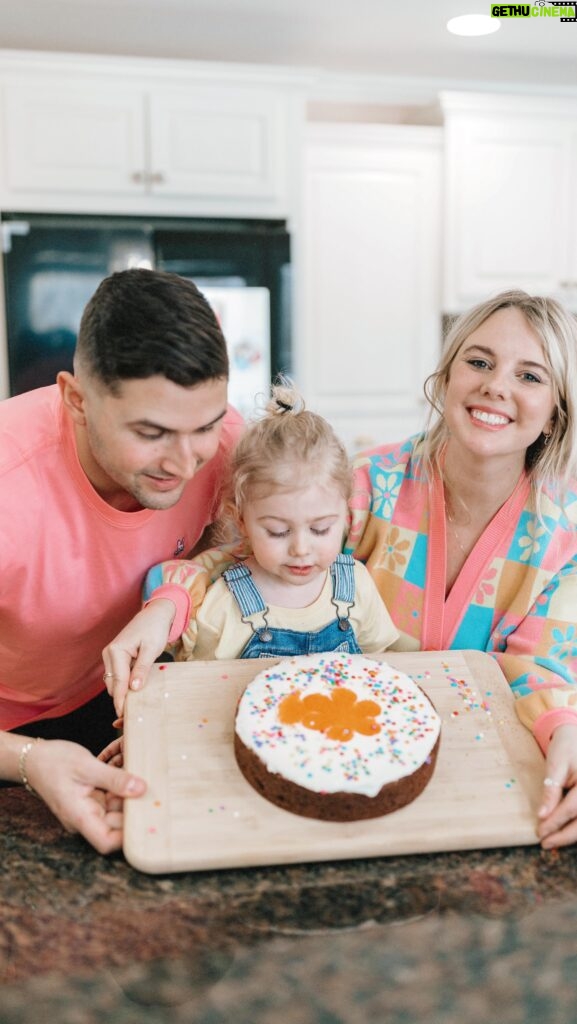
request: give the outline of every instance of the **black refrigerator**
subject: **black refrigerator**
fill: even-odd
[[[291,373],[291,284],[290,239],[285,221],[248,219],[158,218],[12,213],[3,215],[0,225],[3,253],[10,395],[53,383],[58,370],[70,368],[81,312],[101,280],[115,271],[138,266],[170,271],[193,280],[209,299],[221,323],[227,341],[231,365],[230,399],[245,416],[251,414],[256,394],[267,391],[271,377],[280,372]]]

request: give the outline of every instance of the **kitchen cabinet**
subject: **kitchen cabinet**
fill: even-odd
[[[444,308],[453,313],[504,289],[518,286],[532,293],[552,294],[577,310],[577,195],[574,184],[577,176],[577,99],[462,93],[444,93],[440,96],[445,118],[445,270]]]
[[[22,210],[287,217],[291,211],[291,158],[299,128],[300,100],[297,89],[263,70],[208,71],[190,63],[175,70],[169,61],[161,66],[133,59],[112,61],[94,58],[87,69],[74,63],[42,60],[40,69],[32,56],[22,66],[0,56],[1,125],[0,146],[0,206],[6,210]]]
[[[118,90],[115,84],[66,76],[59,82],[46,82],[40,75],[14,76],[2,84],[3,112],[2,206],[9,209],[11,202],[28,207],[28,194],[44,194],[49,202],[54,195],[129,194],[145,189],[136,179],[143,179],[146,145],[143,98],[139,88],[126,85]]]
[[[304,218],[300,259],[303,303],[295,339],[298,377],[310,405],[333,423],[351,451],[379,443],[396,440],[421,428],[425,418],[423,379],[434,367],[440,348],[441,320],[440,307],[440,240],[442,129],[400,126],[318,124],[309,126],[305,150]]]

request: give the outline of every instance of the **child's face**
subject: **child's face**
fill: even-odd
[[[308,583],[328,568],[340,552],[347,521],[347,502],[331,480],[323,483],[315,483],[293,490],[277,490],[270,494],[251,496],[246,504],[241,522],[241,528],[249,540],[256,563],[273,577],[298,586]]]

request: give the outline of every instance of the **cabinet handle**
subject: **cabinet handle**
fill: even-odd
[[[131,178],[132,182],[136,184],[142,184],[144,181],[144,175],[142,171],[137,171],[131,174]]]
[[[159,172],[155,172],[150,175],[149,179],[152,184],[161,184],[165,182],[165,177],[163,173]]]

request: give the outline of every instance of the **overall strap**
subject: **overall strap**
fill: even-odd
[[[250,570],[241,563],[237,563],[222,574],[229,589],[239,604],[243,617],[252,615],[258,612],[265,612],[267,608],[253,580]]]
[[[355,598],[354,560],[351,555],[339,554],[331,565],[332,593],[331,602],[336,608],[339,627],[344,631],[349,627],[349,617],[351,609],[354,605]]]
[[[255,584],[249,569],[243,563],[238,563],[223,572],[222,576],[238,605],[241,613],[242,620],[251,626],[252,631],[256,633],[263,630],[268,633],[268,623],[266,617],[268,608]],[[266,639],[263,635],[262,639]]]
[[[355,598],[354,561],[353,556],[346,554],[339,554],[331,566],[331,574],[333,586],[333,599],[353,606]]]

